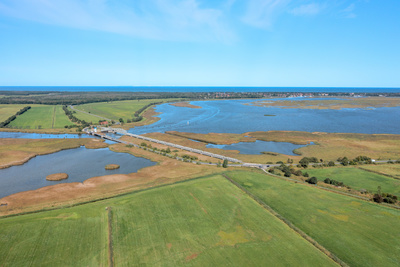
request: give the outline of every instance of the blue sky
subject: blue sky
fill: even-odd
[[[297,0],[72,0],[0,0],[0,86],[75,86],[233,86],[332,87],[400,87],[400,0],[333,0],[319,1]]]

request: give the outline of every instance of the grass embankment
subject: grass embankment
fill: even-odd
[[[203,108],[200,106],[194,105],[189,102],[176,102],[178,103],[174,103],[170,104],[170,105],[178,107],[184,107],[198,109]]]
[[[400,218],[400,211],[391,208],[318,189],[312,186],[287,181],[256,173],[239,171],[227,173],[230,177],[258,197],[281,215],[314,239],[345,262],[352,266],[400,266],[400,255],[397,250],[400,245],[398,222]]]
[[[331,167],[333,168],[313,169],[307,169],[306,172],[311,176],[317,177],[319,181],[323,183],[324,178],[328,178],[342,182],[346,185],[356,190],[365,189],[374,193],[377,193],[378,186],[381,186],[381,192],[389,193],[394,194],[400,197],[400,181],[389,177],[374,173],[363,170],[355,167]]]
[[[375,97],[355,98],[347,97],[340,99],[325,99],[299,100],[285,100],[263,101],[258,101],[251,103],[252,105],[268,107],[292,108],[309,109],[332,109],[355,108],[364,108],[362,109],[385,107],[395,107],[400,106],[400,97]]]
[[[35,106],[32,106],[32,108],[17,118],[8,125],[11,127],[21,129],[57,129],[64,128],[65,125],[75,125],[68,118],[63,110],[61,105],[39,105]]]
[[[76,148],[83,145],[92,146],[92,142],[94,147],[99,143],[103,143],[92,139],[87,138],[73,139],[26,139],[2,138],[0,141],[0,168],[4,168],[15,165],[20,165],[26,162],[33,157],[40,155],[49,154],[60,151],[66,149]]]
[[[0,265],[88,265],[105,266],[108,261],[108,230],[111,229],[112,253],[115,265],[147,265],[180,266],[184,265],[207,266],[218,266],[222,265],[241,266],[249,265],[256,266],[302,265],[333,266],[334,262],[328,258],[237,188],[220,176],[213,176],[127,195],[107,200],[71,208],[14,217],[0,219]],[[112,208],[111,227],[108,227],[107,214]]]

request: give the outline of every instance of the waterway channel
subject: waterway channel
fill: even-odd
[[[156,163],[152,161],[125,153],[117,153],[112,151],[107,148],[97,149],[87,149],[84,147],[74,149],[70,149],[47,155],[38,156],[19,166],[14,166],[4,169],[0,169],[0,198],[16,193],[24,191],[37,189],[46,186],[62,183],[82,182],[89,178],[113,174],[126,174],[136,172],[142,168],[155,165]],[[60,181],[47,181],[46,176],[55,173],[67,173],[70,178]],[[105,170],[106,164],[118,164],[121,168],[114,170]]]

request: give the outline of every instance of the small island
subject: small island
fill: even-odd
[[[120,165],[116,164],[109,164],[105,166],[105,169],[108,170],[114,170],[120,168]]]
[[[189,108],[198,109],[203,108],[200,106],[194,105],[188,102],[176,102],[178,103],[174,103],[170,104],[170,105],[178,107],[185,107]]]
[[[46,176],[46,180],[51,181],[58,181],[66,179],[69,177],[68,174],[64,173],[55,173],[57,174],[53,174]]]

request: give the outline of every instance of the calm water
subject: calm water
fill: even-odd
[[[136,172],[142,168],[155,165],[156,163],[143,158],[139,158],[129,154],[112,152],[108,148],[98,149],[88,149],[81,147],[76,149],[70,149],[47,155],[38,156],[30,160],[25,164],[4,169],[0,169],[0,198],[19,192],[37,189],[46,186],[62,183],[82,182],[87,179],[93,177],[111,174],[126,174]],[[46,176],[52,174],[62,172],[67,173],[70,178],[60,181],[47,181]],[[118,164],[121,168],[114,170],[105,170],[106,164]]]
[[[81,91],[90,92],[103,92],[107,91],[114,92],[330,92],[334,93],[336,92],[353,93],[351,92],[368,93],[383,92],[392,93],[399,92],[400,88],[372,88],[350,87],[197,87],[151,86],[0,86],[0,90],[9,91],[40,91],[77,92]]]
[[[234,144],[228,145],[220,145],[208,144],[207,147],[210,148],[217,148],[227,150],[238,150],[242,154],[254,154],[252,155],[262,154],[262,152],[274,152],[283,154],[288,155],[294,155],[293,150],[306,146],[304,145],[296,145],[291,143],[283,142],[269,142],[257,140],[256,142],[242,142]]]
[[[284,109],[273,107],[261,107],[242,104],[254,102],[256,100],[222,100],[218,101],[197,101],[192,103],[202,107],[201,109],[194,109],[182,107],[177,107],[167,104],[163,104],[156,107],[156,111],[163,113],[158,116],[162,119],[151,125],[134,128],[128,131],[139,134],[154,132],[176,131],[200,133],[242,133],[254,131],[286,130],[291,131],[324,132],[353,133],[360,133],[375,134],[379,133],[396,134],[400,134],[400,107],[391,108],[359,109],[326,110],[304,109]],[[266,114],[273,114],[276,116],[263,116]]]

